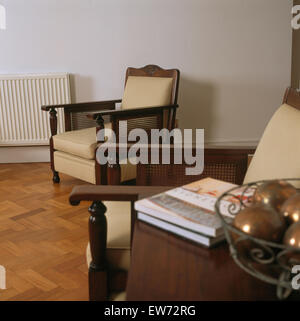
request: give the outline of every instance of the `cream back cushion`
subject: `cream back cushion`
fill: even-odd
[[[129,76],[127,80],[122,101],[121,109],[128,109],[142,107],[147,107],[169,105],[171,102],[172,84],[173,78],[155,77]]]
[[[295,108],[285,104],[277,110],[269,122],[265,130],[246,174],[244,182],[246,183],[258,180],[268,179],[289,178],[300,178],[300,111]]]

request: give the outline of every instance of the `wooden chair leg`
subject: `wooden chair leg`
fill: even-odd
[[[107,273],[108,272],[99,270],[99,271],[96,270],[90,266],[89,271],[89,300],[92,301],[103,301],[107,300],[107,286],[106,287],[103,285],[107,285],[108,281],[107,278]]]
[[[54,162],[54,154],[53,141],[53,137],[51,137],[50,140],[50,160],[51,168],[53,175],[53,179],[52,177],[53,183],[60,183],[60,179],[59,175],[57,171],[55,171]]]
[[[107,179],[108,185],[120,185],[121,181],[121,171],[120,164],[116,163],[118,164],[108,164],[107,169],[107,174],[108,172]]]
[[[89,297],[91,301],[100,301],[107,300],[108,296],[108,283],[106,261],[106,254],[107,232],[107,222],[105,214],[106,208],[104,204],[100,201],[94,201],[89,209],[90,214],[89,225],[89,235],[90,245],[92,260],[89,267]]]
[[[54,183],[60,183],[60,179],[59,174],[57,171],[53,171],[53,179],[52,179]]]
[[[96,155],[95,158],[95,169],[96,185],[107,185],[107,165],[105,164],[101,165],[97,162]]]

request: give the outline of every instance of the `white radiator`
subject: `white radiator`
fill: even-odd
[[[70,88],[69,75],[66,73],[51,73],[49,74],[9,75],[0,75],[0,146],[45,145],[49,143],[50,132],[49,113],[40,110],[42,105],[63,104],[70,103]],[[58,132],[64,132],[64,120],[63,109],[59,109],[57,114],[58,120]]]

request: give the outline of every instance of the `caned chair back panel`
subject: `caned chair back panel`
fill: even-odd
[[[244,151],[227,149],[226,150],[220,149],[206,149],[204,152],[204,169],[202,173],[198,175],[186,175],[186,169],[196,165],[188,165],[184,160],[184,155],[182,156],[183,164],[174,164],[172,157],[172,151],[170,162],[172,164],[137,164],[137,185],[147,185],[178,186],[192,182],[206,177],[210,177],[239,185],[242,184],[247,167],[249,151],[245,150]],[[194,148],[193,150],[193,155],[196,155]],[[161,163],[161,149],[160,151],[160,163]],[[150,149],[147,154],[150,155]]]
[[[96,125],[95,121],[87,118],[86,115],[88,114],[84,113],[71,113],[71,130],[77,130],[87,128],[96,127]]]
[[[96,121],[89,118],[86,116],[90,113],[88,112],[78,112],[74,113],[73,112],[69,113],[65,113],[65,123],[66,131],[78,130],[82,129],[95,127],[97,126]],[[108,116],[104,116],[103,118],[105,122],[109,122],[110,121],[110,117]]]
[[[214,164],[208,164],[201,175],[186,175],[185,171],[186,167],[185,166],[189,167],[189,165],[182,164],[182,165],[173,164],[167,165],[144,165],[138,164],[138,172],[137,185],[172,186],[179,186],[195,181],[208,177],[209,177],[240,185],[242,180],[238,163],[229,163],[227,164],[218,163]]]
[[[120,121],[122,121],[126,120],[127,122],[127,136],[131,130],[136,129],[142,129],[146,131],[148,135],[148,137],[150,137],[151,129],[157,128],[158,129],[162,128],[162,120],[163,116],[155,114],[156,115],[148,115],[144,117],[140,118],[134,118],[136,117],[129,118],[127,117],[123,119],[119,117],[118,116],[118,121],[116,121],[116,126],[115,132],[119,134],[118,132],[120,127],[120,129],[125,126],[120,123]]]

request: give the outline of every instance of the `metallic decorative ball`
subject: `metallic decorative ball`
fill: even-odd
[[[291,224],[300,221],[300,193],[297,193],[289,198],[289,199],[285,201],[281,207],[280,213],[286,218],[288,224]]]
[[[284,218],[277,212],[271,207],[262,205],[253,205],[253,206],[245,208],[238,213],[235,218],[233,222],[233,226],[247,234],[260,239],[273,242],[281,242],[286,226]]]
[[[300,251],[300,222],[296,222],[298,223],[293,223],[287,230],[284,236],[283,241],[284,244],[294,248],[298,250],[299,249]],[[298,264],[300,264],[300,252],[298,251],[290,252],[286,253],[286,257],[291,266]]]
[[[259,185],[253,197],[253,202],[256,204],[262,204],[270,206],[274,208],[275,210],[280,211],[282,204],[289,198],[293,195],[297,193],[296,188],[287,182],[279,180],[273,180]]]
[[[298,222],[293,224],[286,230],[283,241],[284,244],[292,247],[299,248],[300,250],[300,222]]]

